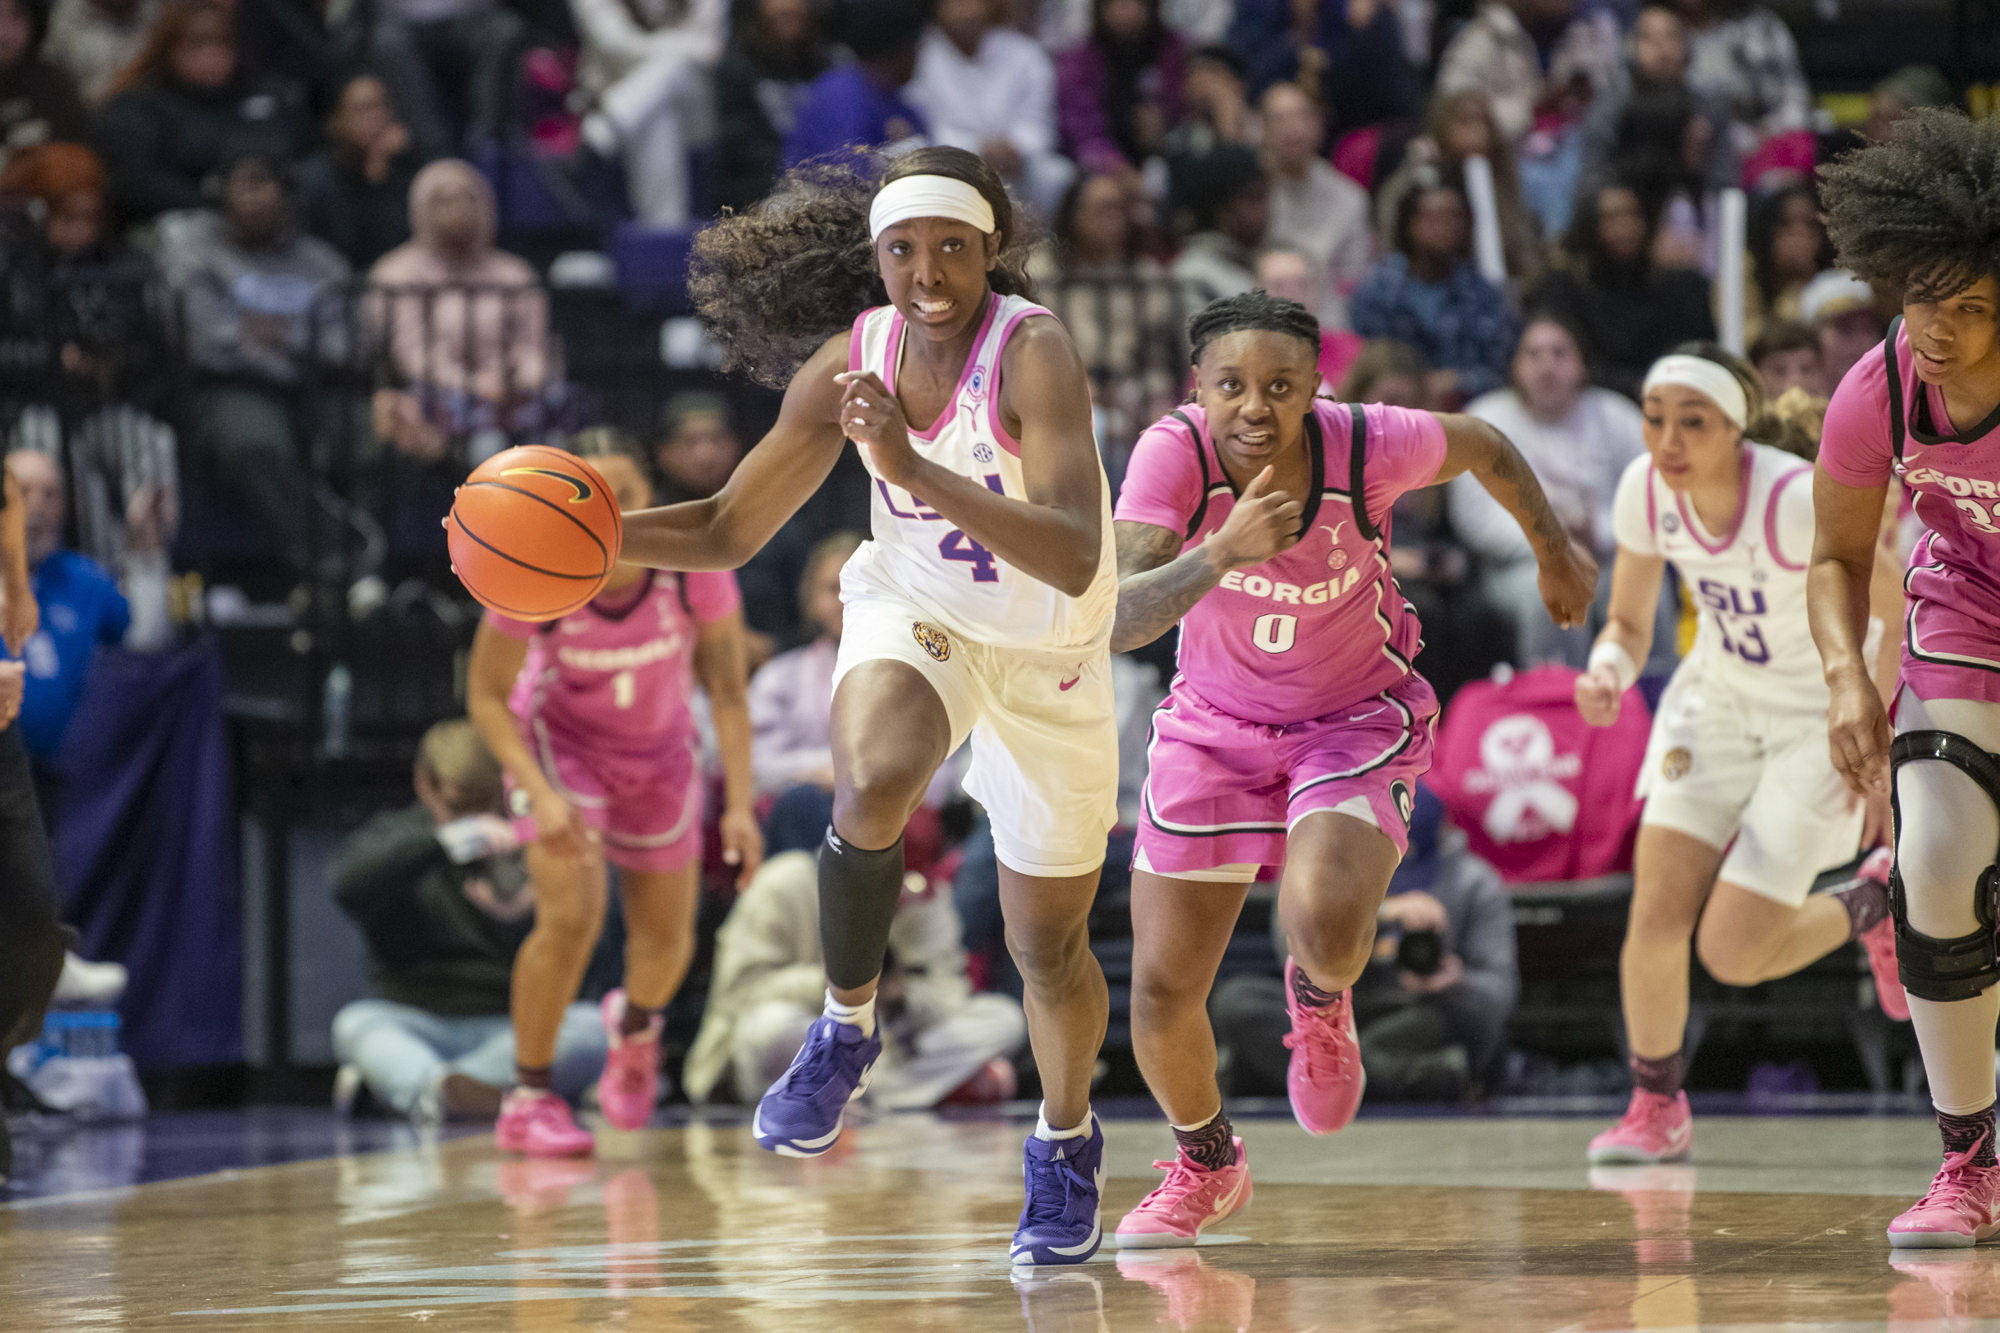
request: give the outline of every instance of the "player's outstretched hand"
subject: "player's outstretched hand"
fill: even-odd
[[[1619,717],[1623,693],[1616,670],[1608,663],[1585,672],[1577,677],[1575,684],[1575,700],[1580,714],[1590,726],[1605,727],[1613,725]]]
[[[1888,795],[1890,776],[1889,751],[1892,740],[1892,728],[1878,691],[1865,674],[1856,673],[1856,680],[1836,682],[1832,690],[1828,718],[1831,761],[1853,794],[1864,797]]]
[[[592,834],[579,812],[553,790],[545,790],[533,798],[532,811],[540,846],[549,854],[566,859],[583,859],[592,840]]]
[[[869,447],[869,458],[877,474],[893,484],[902,485],[918,457],[909,442],[908,425],[900,403],[875,373],[849,371],[833,377],[846,388],[839,409],[839,422],[847,438]]]
[[[1592,553],[1575,540],[1566,544],[1563,557],[1553,559],[1545,554],[1541,557],[1538,574],[1538,588],[1547,610],[1555,624],[1563,628],[1580,627],[1586,623],[1589,609],[1596,595],[1598,580],[1598,566]]]
[[[1296,544],[1303,504],[1282,491],[1269,490],[1275,470],[1268,465],[1246,486],[1221,528],[1207,540],[1216,545],[1224,569],[1235,569],[1259,564]]]
[[[720,820],[719,829],[723,846],[723,859],[726,864],[738,868],[737,888],[745,890],[764,858],[764,844],[760,828],[753,812],[746,809],[726,809]]]

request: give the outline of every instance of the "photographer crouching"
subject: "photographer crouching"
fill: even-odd
[[[1475,1098],[1501,1074],[1506,1025],[1519,993],[1512,908],[1496,871],[1465,849],[1463,835],[1444,825],[1442,805],[1419,785],[1411,821],[1410,851],[1397,871],[1380,911],[1374,955],[1352,992],[1371,1102],[1457,1101]],[[1281,1040],[1288,1029],[1282,980],[1246,975],[1224,982],[1211,1000],[1211,1020],[1222,1052],[1226,1093],[1235,1096],[1282,1093],[1289,1054]],[[1287,951],[1273,923],[1274,941],[1281,959]]]

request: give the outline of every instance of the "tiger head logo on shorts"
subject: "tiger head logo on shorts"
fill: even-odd
[[[1674,747],[1665,754],[1662,764],[1662,776],[1669,781],[1677,780],[1687,774],[1691,767],[1691,753],[1687,747]]]
[[[925,622],[913,622],[912,630],[914,638],[930,657],[939,662],[949,661],[951,649],[949,638],[942,630]]]

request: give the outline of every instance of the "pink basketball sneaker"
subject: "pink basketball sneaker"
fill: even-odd
[[[1321,1008],[1308,1008],[1297,1003],[1295,985],[1298,970],[1295,962],[1288,957],[1285,972],[1286,1002],[1293,1030],[1282,1039],[1291,1053],[1287,1081],[1289,1099],[1299,1126],[1314,1135],[1332,1134],[1345,1127],[1353,1118],[1365,1091],[1366,1075],[1362,1065],[1353,1015],[1351,989],[1343,992],[1334,1004]]]
[[[1670,1097],[1635,1088],[1626,1113],[1618,1124],[1594,1137],[1588,1148],[1588,1160],[1593,1165],[1670,1162],[1687,1159],[1694,1143],[1691,1112],[1684,1091]]]
[[[659,1039],[664,1023],[657,1014],[646,1031],[628,1036],[621,1034],[620,1024],[625,1012],[625,992],[616,988],[605,995],[601,1004],[601,1016],[609,1048],[605,1068],[599,1084],[599,1103],[605,1119],[616,1128],[628,1130],[643,1129],[657,1105],[660,1057]]]
[[[1250,1204],[1253,1190],[1242,1139],[1234,1138],[1235,1162],[1218,1170],[1203,1170],[1178,1149],[1173,1161],[1156,1161],[1153,1166],[1168,1173],[1163,1183],[1145,1197],[1119,1224],[1116,1234],[1120,1249],[1184,1247],[1194,1245],[1202,1231]]]
[[[1910,1021],[1910,1012],[1906,992],[1900,980],[1895,949],[1894,918],[1886,915],[1883,920],[1860,935],[1859,940],[1867,955],[1873,976],[1878,1002],[1885,1015],[1894,1021]],[[1893,863],[1893,850],[1885,847],[1878,849],[1867,858],[1857,872],[1858,876],[1886,886]]]
[[[496,1127],[496,1143],[503,1151],[520,1152],[532,1157],[566,1157],[587,1155],[594,1150],[594,1136],[576,1126],[567,1104],[553,1093],[529,1088],[516,1088],[505,1097]]]
[[[1954,1248],[1971,1247],[2000,1232],[2000,1216],[1996,1215],[1996,1196],[2000,1194],[2000,1167],[1981,1167],[1972,1164],[1972,1152],[1947,1154],[1925,1197],[1891,1222],[1886,1232],[1892,1247]]]

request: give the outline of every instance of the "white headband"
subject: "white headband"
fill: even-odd
[[[1669,385],[1693,389],[1708,397],[1741,430],[1748,425],[1748,403],[1742,384],[1729,369],[1713,361],[1693,355],[1676,354],[1664,357],[1653,364],[1644,382],[1642,397],[1660,386]]]
[[[888,227],[914,218],[933,217],[956,220],[972,225],[983,233],[993,233],[996,225],[993,207],[974,186],[955,178],[927,174],[901,177],[882,186],[874,198],[870,210],[871,242]]]

